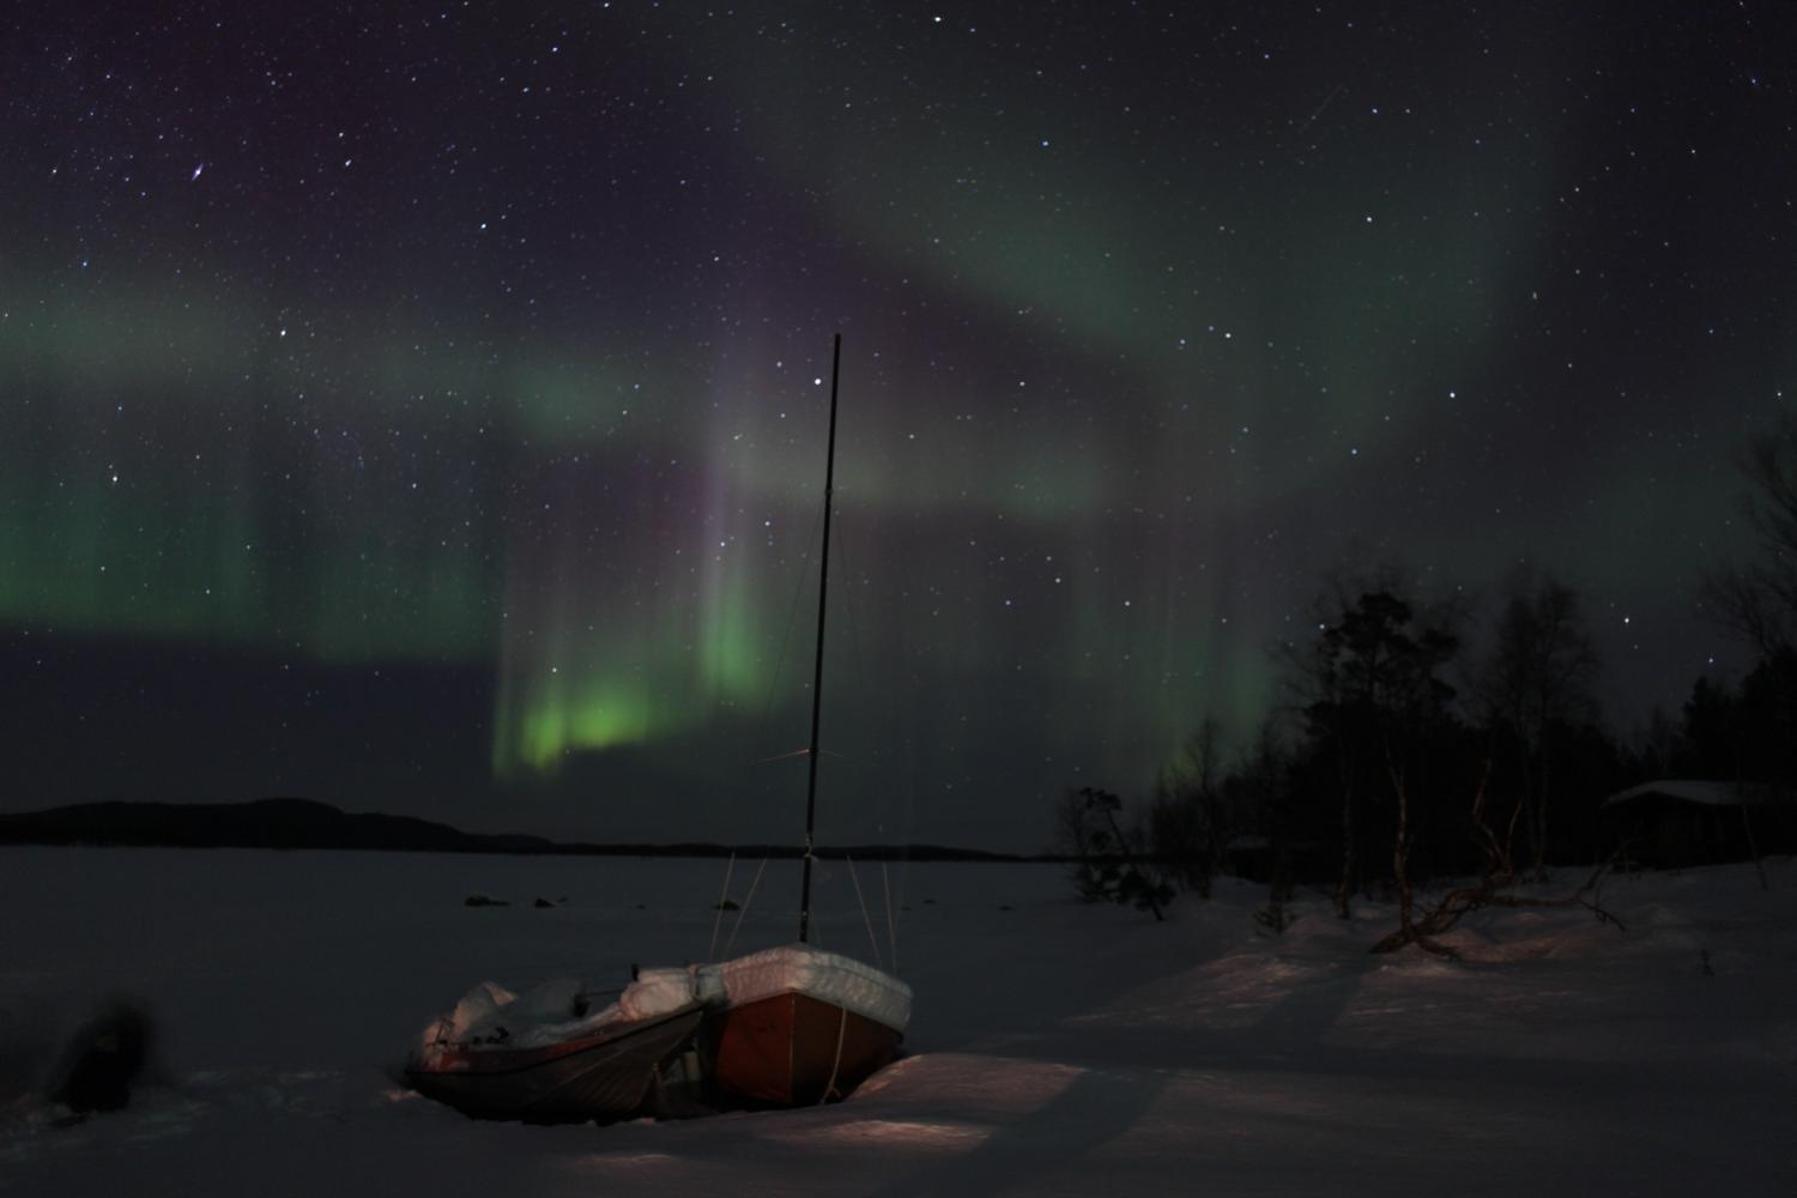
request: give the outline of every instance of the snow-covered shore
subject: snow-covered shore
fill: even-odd
[[[860,867],[879,953],[891,953],[883,906],[888,881],[896,910],[898,971],[917,991],[908,1056],[837,1107],[671,1123],[549,1128],[477,1123],[409,1094],[388,1075],[421,1024],[482,977],[523,985],[561,974],[621,985],[632,963],[668,964],[709,957],[722,869],[714,862],[344,853],[16,848],[0,850],[0,1100],[0,1191],[32,1195],[686,1194],[1381,1194],[1421,1188],[1451,1193],[1778,1194],[1797,1192],[1797,1153],[1786,1145],[1797,1080],[1797,863],[1769,862],[1770,891],[1748,866],[1614,878],[1603,895],[1626,935],[1578,910],[1490,912],[1455,933],[1466,963],[1365,951],[1394,922],[1391,909],[1370,903],[1344,923],[1313,896],[1283,939],[1256,933],[1260,888],[1226,882],[1212,903],[1182,900],[1165,926],[1123,909],[1079,905],[1057,867],[976,865]],[[125,1111],[64,1128],[20,1090],[70,1027],[109,994],[145,1002],[159,1027],[157,1077]],[[769,864],[732,950],[790,940],[796,864]],[[818,891],[823,945],[871,959],[867,926],[844,867],[828,863]],[[465,907],[475,892],[510,900],[504,907]],[[740,902],[753,870],[738,866],[732,891]]]

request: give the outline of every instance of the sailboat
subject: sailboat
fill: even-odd
[[[809,941],[829,557],[841,334],[833,342],[830,406],[808,768],[807,802],[797,943],[738,958],[716,967],[723,978],[724,1003],[707,1021],[712,1088],[722,1102],[752,1106],[808,1105],[847,1095],[855,1086],[896,1057],[911,1014],[912,990],[903,981],[857,960],[813,947]]]
[[[625,1119],[646,1113],[694,1114],[716,1109],[793,1107],[839,1099],[897,1056],[911,1014],[911,987],[880,969],[809,943],[835,438],[841,335],[834,340],[805,828],[797,941],[718,963],[640,970],[614,1003],[595,1011],[576,982],[550,982],[523,997],[483,982],[428,1028],[405,1068],[413,1088],[474,1117],[549,1122]]]

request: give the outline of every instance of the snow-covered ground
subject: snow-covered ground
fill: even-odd
[[[366,854],[10,848],[0,857],[0,1192],[38,1195],[751,1194],[1595,1194],[1797,1194],[1797,863],[1770,862],[1768,891],[1748,866],[1611,879],[1603,895],[1626,935],[1579,910],[1492,912],[1452,936],[1468,963],[1364,951],[1393,922],[1390,908],[1367,904],[1346,924],[1309,896],[1283,939],[1256,934],[1260,889],[1227,882],[1213,903],[1184,899],[1164,926],[1130,910],[1079,905],[1056,867],[918,864],[890,869],[900,972],[917,990],[909,1055],[835,1107],[665,1123],[544,1128],[474,1122],[410,1094],[388,1077],[422,1023],[483,977],[520,985],[568,974],[621,985],[630,966],[707,958],[723,869],[717,862]],[[158,1077],[126,1110],[65,1128],[20,1089],[74,1022],[116,992],[140,997],[158,1021]],[[796,865],[769,865],[732,952],[791,939]],[[819,889],[823,946],[873,957],[848,873],[830,864]],[[882,955],[890,952],[880,867],[859,867]],[[465,907],[476,891],[512,901],[507,907]],[[742,900],[754,865],[739,863],[731,890]]]

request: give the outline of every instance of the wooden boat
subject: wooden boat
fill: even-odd
[[[843,1098],[862,1081],[897,1057],[910,1013],[911,991],[903,982],[853,959],[798,943],[742,957],[721,965],[725,1002],[707,1020],[705,1039],[711,1056],[711,1085],[718,1104],[756,1107],[809,1105]]]
[[[617,1003],[590,1017],[543,1022],[539,1013],[526,1012],[508,1019],[512,997],[486,983],[430,1028],[405,1068],[406,1081],[421,1094],[476,1118],[546,1123],[613,1121],[650,1113],[666,1068],[692,1049],[705,1011],[696,1000],[636,1018]],[[465,1008],[481,993],[505,995],[471,1018]]]

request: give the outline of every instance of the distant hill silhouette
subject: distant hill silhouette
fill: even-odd
[[[74,805],[29,813],[0,815],[0,843],[71,844],[177,847],[234,847],[296,849],[350,849],[461,852],[537,853],[554,850],[554,842],[536,836],[475,834],[423,819],[375,813],[348,813],[328,804],[300,798],[269,798],[243,803],[190,803],[113,801]]]
[[[468,833],[448,825],[413,817],[373,813],[350,813],[326,803],[300,798],[268,798],[240,803],[187,803],[113,801],[79,804],[26,813],[0,814],[0,844],[407,851],[573,855],[715,857],[736,853],[744,856],[796,858],[802,851],[791,845],[647,844],[561,843],[534,835]],[[1026,857],[933,845],[876,845],[817,849],[818,856],[867,860],[1020,861]]]

